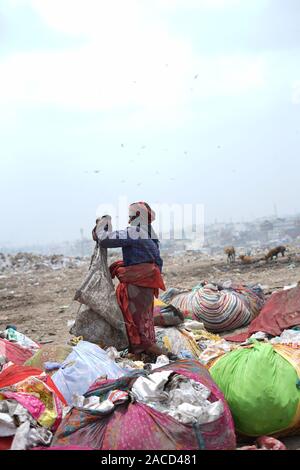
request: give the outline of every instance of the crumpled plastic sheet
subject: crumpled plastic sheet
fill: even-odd
[[[129,400],[129,396],[128,392],[120,390],[115,390],[110,392],[105,400],[103,401],[97,396],[93,396],[87,397],[76,395],[74,398],[74,405],[79,409],[94,410],[104,415],[112,412],[115,407],[115,405],[122,404]]]
[[[163,355],[161,355],[157,357],[156,362],[155,364],[151,364],[151,369],[154,370],[170,363],[170,362],[167,356]]]
[[[231,351],[231,350],[235,347],[225,340],[219,340],[221,341],[212,342],[208,342],[211,344],[207,344],[207,348],[200,354],[199,359],[200,362],[205,365],[209,364],[209,362],[223,354],[224,354]]]
[[[49,446],[51,443],[53,435],[48,429],[41,427],[31,427],[30,422],[26,420],[17,430],[13,442],[11,446],[11,450],[23,450],[38,446],[40,445]]]
[[[53,374],[52,379],[56,386],[62,394],[69,405],[73,405],[73,394],[83,395],[95,381],[97,378],[105,376],[110,379],[115,379],[124,375],[126,371],[118,366],[114,361],[109,358],[104,350],[92,343],[84,341],[80,341],[63,363],[58,371]]]
[[[274,338],[269,341],[273,344],[293,344],[300,345],[300,331],[295,330],[291,329],[287,329],[282,332],[281,335]]]
[[[212,422],[218,419],[224,411],[223,403],[219,400],[212,403],[208,399],[211,394],[210,390],[202,384],[195,381],[179,375],[172,376],[172,371],[163,371],[151,374],[149,377],[139,377],[133,385],[131,392],[135,399],[152,407],[158,411],[165,413],[184,424],[190,424],[195,423],[200,424],[204,424]]]

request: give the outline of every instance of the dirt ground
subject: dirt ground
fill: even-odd
[[[16,272],[6,271],[0,273],[0,330],[4,329],[9,323],[15,325],[19,331],[39,342],[49,342],[60,343],[69,339],[67,321],[74,319],[79,306],[78,302],[73,302],[75,291],[81,284],[88,270],[89,264],[88,260],[80,266],[75,266],[54,270],[39,265],[29,270]],[[227,264],[225,256],[209,257],[205,255],[189,253],[182,255],[164,257],[164,279],[167,287],[176,287],[191,288],[203,280],[221,282],[229,280],[241,283],[260,283],[267,294],[276,289],[300,281],[300,254],[295,252],[286,257],[280,257],[272,262],[259,261],[251,265],[242,265],[239,260],[232,264]]]
[[[20,332],[41,343],[64,343],[70,339],[68,321],[74,319],[79,306],[73,299],[75,291],[80,285],[88,270],[89,264],[88,260],[80,266],[76,266],[54,270],[50,268],[34,267],[28,271],[13,272],[7,271],[0,273],[0,330],[4,329],[9,323],[15,325]],[[260,283],[267,295],[279,288],[296,283],[300,280],[300,254],[295,250],[287,256],[279,258],[270,262],[258,261],[250,265],[242,265],[239,260],[232,264],[228,264],[224,255],[213,257],[200,254],[188,253],[181,255],[164,257],[164,279],[167,287],[176,287],[191,288],[196,285],[202,280],[221,282],[229,280],[241,283]],[[300,449],[300,437],[284,439],[290,449]]]

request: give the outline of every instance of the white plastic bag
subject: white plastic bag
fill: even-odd
[[[53,374],[52,379],[59,390],[62,394],[69,405],[73,405],[73,394],[83,395],[95,381],[98,378],[105,376],[110,379],[115,379],[124,375],[126,372],[107,356],[106,352],[96,345],[92,343],[81,340],[65,360],[59,370]]]

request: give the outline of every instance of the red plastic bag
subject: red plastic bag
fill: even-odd
[[[33,368],[28,366],[16,365],[12,365],[4,369],[0,374],[0,388],[7,387],[22,381],[31,376],[37,376],[42,375],[43,371],[37,368]]]
[[[23,365],[25,361],[32,357],[33,353],[28,349],[23,348],[19,344],[8,341],[5,339],[0,338],[0,355],[5,357],[6,361],[9,362],[11,361],[15,364],[19,365]]]
[[[260,437],[256,441],[260,449],[258,450],[287,450],[286,446],[280,441],[272,437],[264,436]]]
[[[280,441],[272,437],[266,436],[260,436],[256,441],[256,445],[242,446],[244,447],[237,448],[237,450],[287,450],[286,446]]]

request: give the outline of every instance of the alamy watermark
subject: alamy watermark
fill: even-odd
[[[116,237],[115,231],[121,231],[118,237],[126,238],[127,236],[145,238],[155,238],[158,236],[160,240],[164,241],[169,240],[184,240],[197,241],[197,246],[202,246],[204,242],[204,204],[184,203],[185,204],[174,203],[153,203],[149,202],[150,207],[155,213],[155,218],[152,224],[153,232],[149,233],[147,230],[143,230],[143,220],[137,217],[133,225],[132,229],[128,231],[124,230],[129,224],[129,210],[130,201],[125,197],[120,197],[116,204],[110,203],[102,203],[97,207],[96,218],[98,219],[104,216],[111,216],[100,221],[100,229],[106,227],[107,233],[107,237]]]

